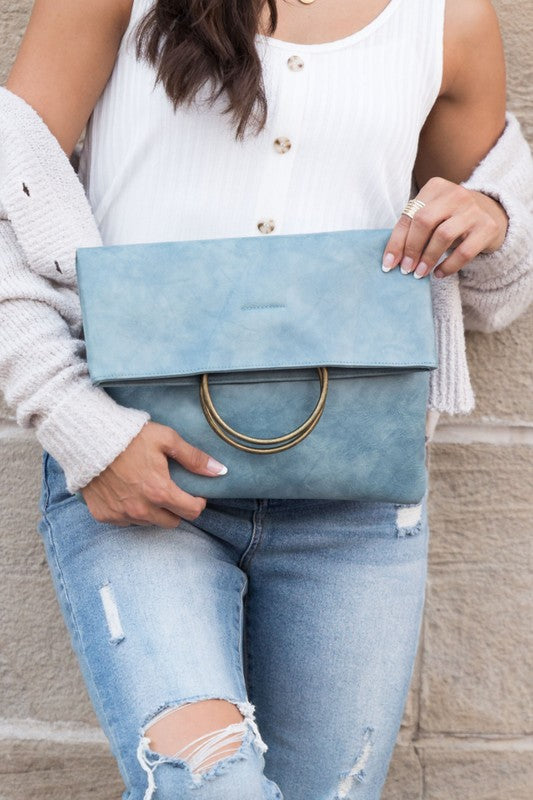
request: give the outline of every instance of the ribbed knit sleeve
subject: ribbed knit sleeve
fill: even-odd
[[[460,184],[468,188],[483,192],[500,202],[509,217],[508,229],[504,241],[498,250],[491,253],[480,254],[459,271],[460,289],[465,328],[489,332],[506,327],[525,311],[533,300],[533,160],[528,143],[523,134],[518,120],[514,114],[507,111],[505,129],[494,146],[477,166],[468,179]]]
[[[76,291],[64,286],[59,286],[30,269],[9,220],[0,217],[0,386],[7,402],[14,410],[17,423],[22,427],[34,429],[38,441],[64,468],[68,491],[75,493],[103,470],[124,449],[150,418],[147,412],[119,405],[101,388],[92,385],[88,372],[84,341],[71,333],[80,315],[79,300]]]

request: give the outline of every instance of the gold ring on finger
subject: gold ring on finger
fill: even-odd
[[[402,212],[402,214],[406,214],[408,216],[413,220],[415,213],[426,205],[422,200],[414,198],[409,200]]]

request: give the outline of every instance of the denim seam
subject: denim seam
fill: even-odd
[[[61,567],[59,562],[51,525],[47,513],[43,512],[42,517],[47,528],[50,547],[56,567],[61,587],[80,648],[83,649],[83,642],[80,629],[66,585]],[[108,724],[110,734],[114,747],[114,755],[121,764],[123,775],[127,775],[128,773],[112,726]],[[91,679],[94,690],[99,700],[102,712],[105,712],[105,706],[91,667],[87,659],[86,661],[86,667]],[[50,492],[46,471],[44,475],[48,499]]]
[[[43,516],[49,510],[51,505],[50,500],[50,494],[51,496],[50,488],[47,476],[48,464],[50,457],[50,453],[43,448],[43,456],[41,466],[42,475],[44,479],[44,483],[46,488],[46,492],[43,498],[43,505],[39,504],[39,508]],[[68,502],[71,500],[75,499],[76,495],[71,495],[62,503]]]
[[[254,682],[252,677],[253,669],[253,658],[248,647],[245,647],[245,655],[244,672],[245,682],[249,696],[253,696],[254,688]],[[244,613],[246,607],[243,607],[244,621],[245,643],[248,641],[250,624],[250,615]]]
[[[263,523],[266,510],[266,503],[261,499],[259,507],[254,510],[253,515],[253,525],[251,538],[248,546],[244,552],[239,562],[238,566],[242,569],[245,564],[248,565],[252,558],[260,543],[263,531]]]
[[[50,489],[48,480],[47,475],[47,466],[49,455],[47,451],[44,451],[44,458],[42,464],[42,469],[44,481],[45,492],[44,494],[42,507],[40,509],[43,519],[44,519],[47,510],[49,505],[50,495]]]
[[[247,670],[247,663],[248,657],[245,639],[245,616],[244,612],[245,602],[245,592],[248,580],[247,576],[240,591],[239,614],[239,654],[240,664],[244,676],[246,676]],[[246,679],[245,681],[245,687],[246,685]]]
[[[262,499],[254,512],[253,519],[253,533],[248,547],[240,560],[239,567],[242,568],[246,560],[248,564],[256,551],[261,539],[263,528],[262,522],[269,502]],[[251,694],[253,690],[252,671],[252,658],[249,649],[246,645],[250,623],[249,615],[245,614],[246,602],[246,596],[242,605],[242,612],[244,619],[243,626],[244,646],[243,669],[248,692]]]

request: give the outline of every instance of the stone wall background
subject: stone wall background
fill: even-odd
[[[507,329],[492,334],[468,333],[468,354],[477,400],[477,410],[467,417],[441,418],[431,448],[430,561],[424,622],[412,684],[383,800],[528,800],[533,792],[533,491],[533,377],[531,351],[533,316],[532,308]],[[72,800],[118,800],[124,787],[89,703],[58,609],[37,529],[41,448],[33,435],[17,427],[11,409],[0,407],[0,540],[2,549],[0,591],[1,652],[0,663],[0,800],[52,800],[59,796]],[[508,107],[516,113],[533,147],[533,4],[528,0],[495,0],[504,38],[508,75]],[[0,78],[4,83],[28,20],[31,0],[3,0],[0,9]]]

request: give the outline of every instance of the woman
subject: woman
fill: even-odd
[[[68,424],[65,401],[63,430],[70,446],[61,450],[61,413],[55,412],[54,443],[65,459],[44,452],[41,531],[59,599],[93,704],[122,771],[128,800],[198,797],[216,800],[380,798],[397,736],[416,654],[424,600],[428,544],[427,497],[416,507],[366,502],[260,499],[211,500],[186,494],[168,478],[168,455],[195,472],[216,477],[224,468],[173,430],[135,414],[122,441],[109,423],[99,435],[96,401],[85,430]],[[500,138],[505,127],[505,69],[498,23],[488,0],[463,4],[458,0],[302,0],[291,4],[245,0],[38,0],[6,86],[37,109],[68,157],[89,120],[79,170],[105,243],[389,226],[393,228],[382,265],[424,279],[440,263],[431,280],[453,281],[462,270],[473,288],[484,258],[503,252],[510,226],[505,207],[489,194],[461,185]],[[77,440],[83,448],[89,431],[98,445],[86,479],[72,452]],[[524,310],[524,292],[505,294],[506,322]],[[135,57],[129,37],[145,18],[145,60]],[[402,214],[413,177],[422,208]],[[254,135],[247,134],[255,99],[259,106]],[[213,97],[208,93],[210,76],[225,90]],[[71,495],[79,487],[87,506]],[[463,386],[451,385],[457,398]]]

